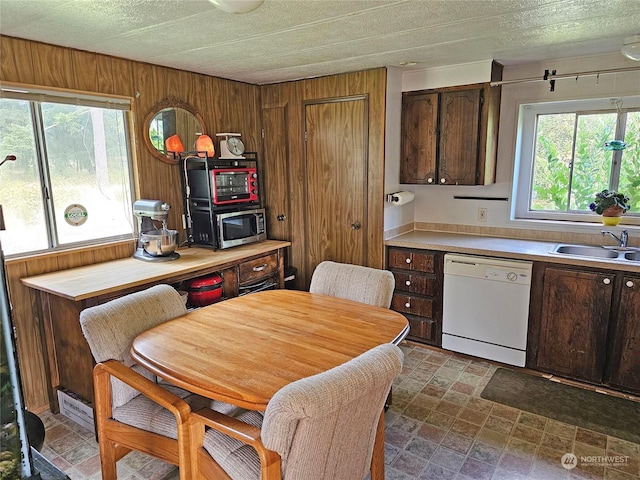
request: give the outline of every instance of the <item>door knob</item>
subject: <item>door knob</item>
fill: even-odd
[[[286,215],[282,214],[279,214],[276,218],[278,219],[276,220],[281,222],[286,220]]]
[[[357,221],[350,225],[353,230],[359,230],[361,227],[361,223],[358,221]]]

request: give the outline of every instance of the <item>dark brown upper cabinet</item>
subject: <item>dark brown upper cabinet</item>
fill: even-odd
[[[492,87],[489,82],[478,84],[408,92],[403,92],[402,107],[400,182],[409,184],[474,185],[485,185],[495,182],[497,142],[501,89],[500,85]],[[502,76],[502,66],[494,61],[492,67],[491,81],[500,81]]]

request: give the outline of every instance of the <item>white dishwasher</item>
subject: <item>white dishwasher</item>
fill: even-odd
[[[525,365],[532,262],[453,254],[446,254],[444,258],[444,267],[442,348],[508,364],[519,366]]]

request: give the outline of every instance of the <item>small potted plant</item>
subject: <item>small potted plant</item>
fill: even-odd
[[[630,199],[622,193],[605,189],[600,192],[595,194],[594,202],[590,204],[589,208],[596,213],[602,215],[602,223],[609,226],[616,226],[620,221],[620,217],[630,209]]]

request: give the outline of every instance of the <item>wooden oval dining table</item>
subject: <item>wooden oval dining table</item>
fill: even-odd
[[[386,343],[398,343],[409,333],[408,321],[404,316],[392,310],[324,295],[292,290],[269,290],[233,298],[198,309],[154,327],[137,336],[132,345],[131,354],[134,360],[165,380],[192,392],[211,399],[219,400],[249,409],[265,411],[269,401],[276,392],[291,382],[325,371],[342,364],[378,345]],[[372,463],[372,478],[384,478],[384,416],[382,411]]]

